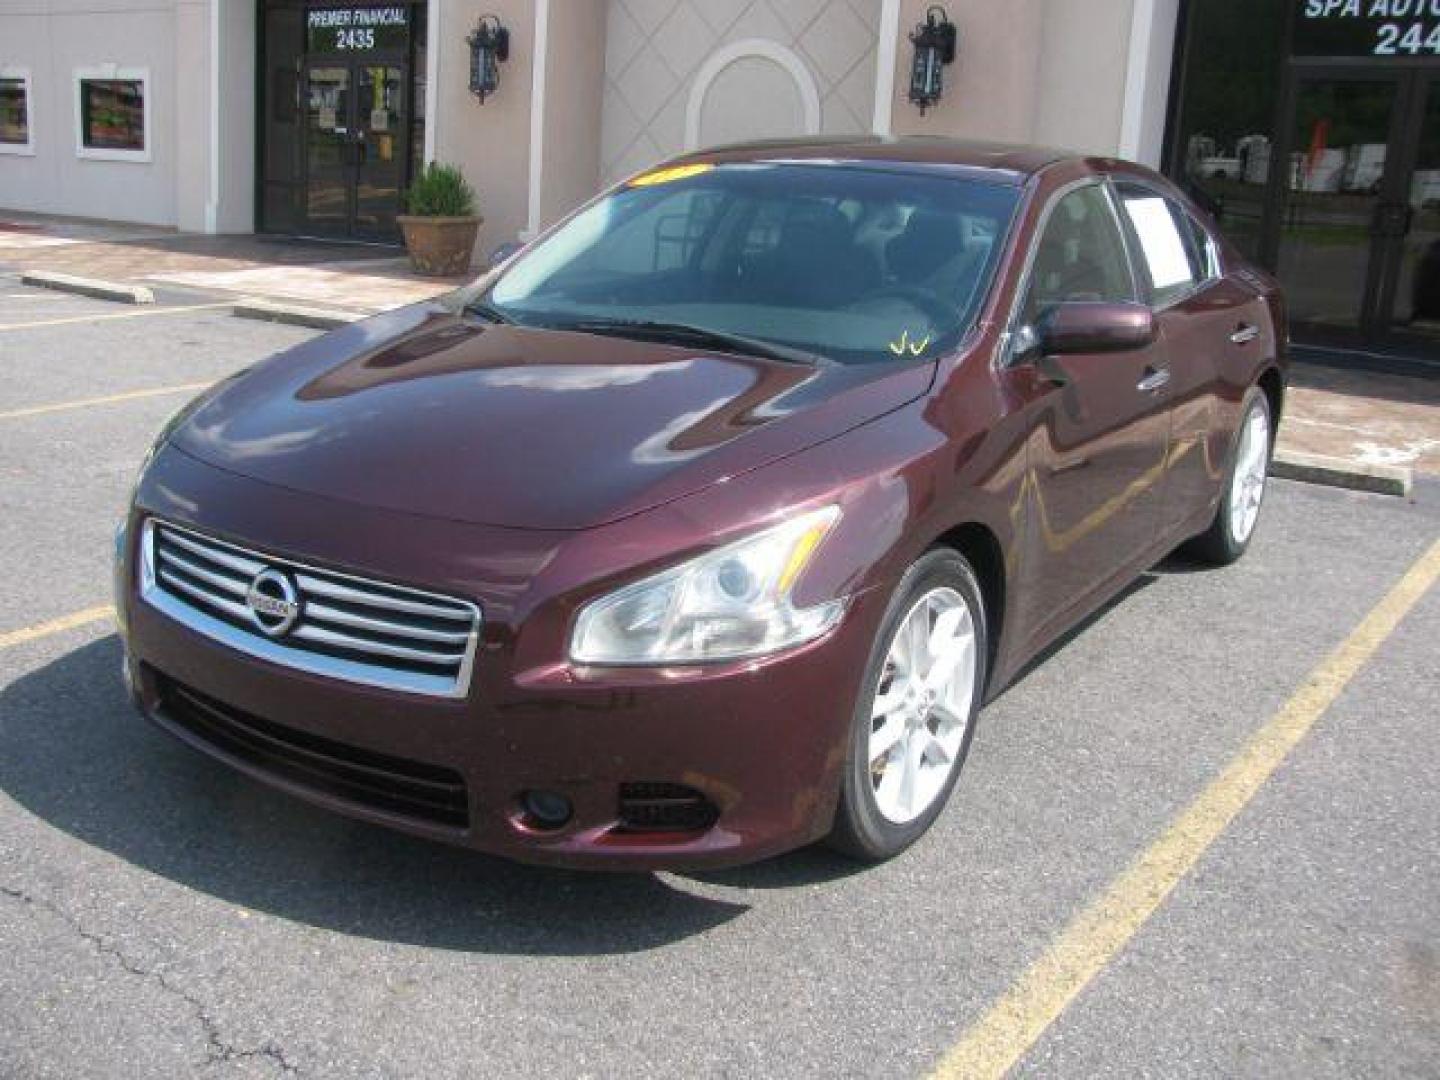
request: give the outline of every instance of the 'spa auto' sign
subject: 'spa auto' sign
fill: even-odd
[[[1440,57],[1440,0],[1298,0],[1292,53],[1299,56],[1370,57],[1393,58]]]

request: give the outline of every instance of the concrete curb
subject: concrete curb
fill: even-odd
[[[344,326],[368,317],[365,313],[311,307],[255,298],[246,298],[235,301],[231,314],[238,317],[326,330]]]
[[[152,304],[156,301],[152,290],[146,287],[113,282],[63,273],[46,271],[33,271],[22,274],[21,279],[22,284],[62,291],[99,299],[132,304]]]
[[[1345,459],[1292,451],[1278,450],[1273,458],[1269,472],[1273,477],[1342,488],[1409,498],[1413,485],[1413,469],[1402,466],[1360,463]]]

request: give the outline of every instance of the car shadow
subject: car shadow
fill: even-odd
[[[779,857],[747,865],[719,870],[693,871],[678,875],[700,882],[746,889],[783,889],[835,882],[871,869],[872,865],[842,855],[820,844],[816,844]]]
[[[1173,568],[1168,568],[1172,560],[1180,560],[1179,556],[1171,555],[1162,563],[1134,579],[1097,609],[1057,638],[1024,664],[1007,683],[991,695],[990,701],[996,701],[1015,690],[1049,660],[1131,597],[1154,585],[1163,573],[1186,573],[1184,561],[1176,561]]]
[[[1183,549],[1178,549],[1150,568],[1147,575],[1151,577],[1185,575],[1203,573],[1215,574],[1220,569],[1213,563],[1187,553]]]
[[[127,703],[119,678],[120,644],[112,635],[68,654],[0,689],[0,790],[44,822],[149,872],[244,908],[344,934],[444,949],[514,955],[602,955],[643,951],[713,929],[746,913],[749,905],[685,892],[654,874],[594,874],[527,867],[398,833],[322,811],[250,780],[175,741],[140,718]]]

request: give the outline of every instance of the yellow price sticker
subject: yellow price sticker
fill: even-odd
[[[926,335],[923,340],[910,340],[908,329],[904,329],[899,339],[888,344],[891,352],[898,356],[903,356],[907,354],[918,357],[927,349],[932,339],[930,335]]]
[[[712,170],[715,165],[703,163],[675,166],[657,170],[638,176],[630,181],[628,186],[632,188],[653,186],[699,175]]]

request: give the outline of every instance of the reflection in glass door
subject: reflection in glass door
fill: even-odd
[[[351,211],[351,120],[350,68],[344,66],[311,66],[306,73],[306,113],[305,118],[306,206],[307,228],[319,235],[345,235],[350,231]]]
[[[365,64],[357,68],[357,114],[355,120],[357,154],[356,205],[353,229],[359,235],[374,237],[389,236],[395,231],[405,164],[404,146],[405,122],[402,104],[404,81],[401,66],[388,64]]]
[[[1386,76],[1353,78],[1303,75],[1295,83],[1287,168],[1278,185],[1276,270],[1286,290],[1293,325],[1308,336],[1322,338],[1337,332],[1371,334],[1376,328],[1378,295],[1384,269],[1385,237],[1394,229],[1396,155],[1391,153],[1398,127],[1400,81]]]
[[[1398,241],[1398,266],[1389,309],[1393,314],[1392,328],[1396,336],[1407,338],[1417,344],[1440,345],[1440,80],[1424,80],[1417,85],[1418,115],[1414,116],[1407,132],[1407,144],[1414,148],[1414,160],[1405,197],[1403,220],[1398,214],[1394,225],[1405,227]]]
[[[316,235],[381,240],[393,240],[407,164],[406,141],[408,120],[404,106],[405,71],[399,63],[356,62],[348,64],[313,64],[306,69],[305,161],[306,231]]]

